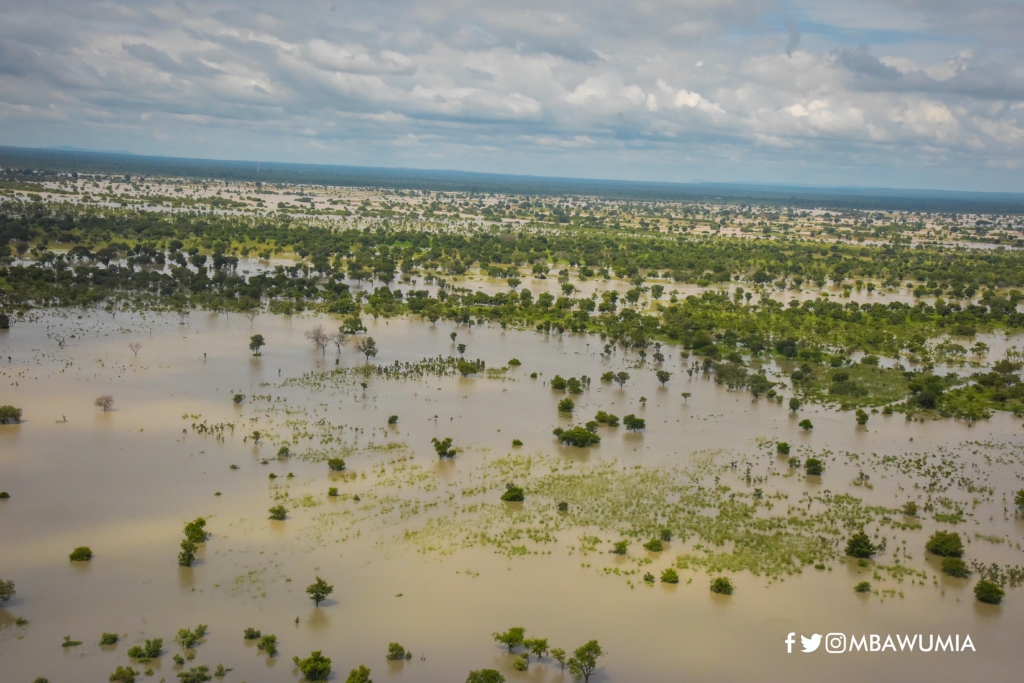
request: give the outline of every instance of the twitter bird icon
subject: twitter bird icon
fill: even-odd
[[[803,648],[802,652],[806,653],[813,652],[818,649],[821,642],[822,636],[821,634],[814,634],[809,638],[805,637],[801,635],[801,644]]]

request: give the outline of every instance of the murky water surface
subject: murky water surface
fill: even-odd
[[[1024,521],[1012,514],[1012,497],[1024,476],[1021,422],[1003,413],[972,426],[950,420],[915,422],[875,414],[860,428],[851,414],[809,407],[795,416],[782,404],[727,390],[699,373],[689,376],[676,348],[665,348],[669,383],[660,387],[651,366],[621,352],[603,358],[599,339],[398,320],[367,322],[381,350],[371,363],[383,366],[457,355],[455,342],[493,371],[468,378],[405,370],[403,377],[358,373],[366,359],[349,346],[322,356],[302,335],[323,319],[193,314],[187,326],[176,317],[86,312],[49,314],[0,334],[0,402],[23,408],[24,422],[0,427],[0,506],[0,578],[16,580],[17,597],[0,609],[0,668],[3,681],[104,681],[142,638],[164,637],[165,655],[151,664],[154,681],[175,679],[176,630],[204,623],[210,628],[192,663],[233,668],[224,681],[297,680],[291,657],[319,649],[333,659],[336,681],[360,663],[372,667],[374,681],[462,681],[470,669],[498,667],[510,681],[569,681],[548,656],[519,673],[490,634],[518,625],[568,651],[595,637],[607,652],[595,681],[904,680],[975,678],[1010,680],[1019,674],[1024,588],[1010,589],[1001,607],[974,601],[971,581],[945,577],[922,547],[935,528],[955,528],[968,542],[965,559],[1018,565]],[[799,519],[825,510],[824,499],[846,494],[887,509],[932,496],[937,513],[963,509],[964,521],[952,527],[923,512],[917,529],[870,524],[888,548],[866,567],[832,557],[823,571],[810,567],[732,573],[734,595],[712,595],[703,568],[680,569],[679,585],[642,581],[710,544],[693,534],[651,554],[634,538],[625,558],[607,552],[622,535],[608,520],[637,514],[619,499],[588,527],[556,512],[552,490],[571,497],[577,484],[599,475],[655,517],[694,491],[718,490],[720,505],[700,512],[715,517],[734,495],[749,504],[755,487],[765,496],[755,516]],[[900,653],[786,654],[786,634],[969,634],[978,652]],[[597,410],[645,418],[642,434],[601,426],[601,445],[585,449],[558,446],[550,430],[591,419]],[[176,559],[185,521],[207,516],[210,535],[194,568],[179,568]],[[561,395],[546,384],[555,375],[593,378],[570,419],[556,412]],[[774,453],[774,441],[789,441],[795,455],[825,457],[825,475],[807,478]],[[246,626],[277,635],[281,655],[269,660],[241,635]],[[667,487],[664,499],[650,499],[627,478],[655,473]],[[318,574],[336,589],[318,609],[303,592]],[[498,500],[507,480],[526,486],[526,502],[509,505]],[[439,461],[430,442],[451,436],[460,453],[451,461]],[[415,654],[407,663],[385,662],[388,642],[399,642]],[[930,474],[895,464],[925,457],[947,463]],[[607,369],[631,373],[624,388],[598,381]],[[68,562],[69,552],[85,544],[96,554],[89,563]],[[268,340],[260,358],[249,355],[248,338],[258,332]],[[280,502],[288,508],[287,521],[268,521],[267,509]],[[324,458],[344,456],[347,471],[331,474]],[[124,636],[114,648],[97,645],[103,631]],[[899,581],[886,569],[897,561],[910,572]],[[92,403],[101,394],[115,397],[107,413]],[[857,595],[852,586],[866,579],[875,592]],[[803,417],[813,420],[812,432],[797,428]],[[67,634],[84,644],[62,649]],[[514,356],[523,365],[499,371]],[[276,457],[283,444],[292,457]]]

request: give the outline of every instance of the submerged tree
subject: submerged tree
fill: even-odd
[[[321,651],[313,651],[309,657],[305,659],[301,659],[297,656],[293,656],[293,662],[299,669],[307,681],[326,681],[330,675],[331,667],[331,659],[323,656]],[[368,677],[366,682],[369,683]]]
[[[356,345],[356,350],[366,356],[366,361],[368,362],[370,357],[375,357],[379,351],[375,341],[372,337],[367,337],[359,341]]]
[[[334,588],[320,577],[316,575],[316,581],[305,589],[306,591],[314,601],[317,606],[333,592]]]
[[[591,640],[574,651],[573,657],[569,659],[567,663],[570,673],[578,679],[581,678],[587,683],[597,668],[597,661],[599,657],[603,656],[603,651],[597,640]]]
[[[94,405],[101,408],[105,412],[109,411],[112,407],[114,403],[114,398],[109,395],[104,395],[95,399]]]
[[[250,337],[249,349],[252,351],[254,356],[261,356],[261,349],[265,344],[264,338],[261,334],[257,334]]]

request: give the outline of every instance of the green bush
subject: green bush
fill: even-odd
[[[644,418],[639,418],[632,414],[628,414],[623,419],[623,425],[630,431],[640,431],[645,429],[646,424]]]
[[[205,683],[211,680],[211,676],[207,665],[201,665],[199,666],[190,668],[188,671],[184,671],[177,674],[177,678],[183,683]]]
[[[398,643],[393,642],[389,644],[386,659],[392,661],[397,661],[406,659],[407,652],[406,652],[405,648]]]
[[[195,560],[195,552],[197,549],[197,545],[187,539],[185,539],[180,543],[181,551],[178,556],[178,562],[179,566],[187,567],[191,567]]]
[[[327,461],[328,466],[331,471],[344,471],[346,468],[346,464],[343,458],[329,458]]]
[[[287,511],[285,507],[281,505],[270,507],[269,512],[270,514],[269,519],[274,520],[281,521],[286,519],[287,515]]]
[[[511,358],[507,363],[508,366],[520,366],[521,362],[516,358]]]
[[[560,400],[557,407],[558,411],[562,413],[570,413],[574,410],[575,406],[575,402],[570,398],[565,398]]]
[[[568,502],[562,501],[557,504],[557,508],[559,512],[569,512],[569,506]]]
[[[398,415],[390,415],[387,421],[388,426],[389,425],[393,425],[397,424],[398,420]]]
[[[903,505],[901,509],[903,514],[907,516],[917,516],[918,512],[918,506],[916,502],[912,501],[909,501]]]
[[[119,640],[119,636],[114,633],[103,633],[99,641],[99,645],[104,646],[111,646],[117,644]]]
[[[573,446],[580,447],[586,447],[590,445],[600,443],[601,437],[584,428],[586,427],[577,426],[565,431],[561,428],[557,428],[552,432],[562,443]]]
[[[513,439],[512,444],[513,447],[519,447],[523,445],[522,441],[518,439]]]
[[[789,455],[790,451],[790,445],[786,442],[778,442],[776,446],[776,450],[778,454],[783,455]]]
[[[799,423],[799,427],[806,431],[813,429],[813,425],[810,419],[804,419]]]
[[[726,595],[730,595],[734,592],[734,587],[731,581],[728,577],[718,577],[711,581],[710,588],[711,592]]]
[[[260,630],[251,627],[247,627],[244,631],[244,639],[249,640],[253,640],[258,639],[262,636]]]
[[[193,521],[186,524],[184,528],[184,533],[187,540],[193,543],[204,543],[207,539],[207,533],[205,530],[206,520],[202,518],[198,518]]]
[[[857,558],[870,558],[877,550],[876,546],[872,543],[868,535],[862,531],[857,533],[849,538],[845,551],[846,555]]]
[[[1006,592],[997,584],[991,581],[985,580],[981,580],[973,589],[977,599],[981,602],[989,604],[1000,604]]]
[[[76,562],[87,561],[91,560],[93,554],[90,548],[85,546],[81,546],[74,549],[69,556],[69,559]]]
[[[643,577],[643,579],[646,583],[655,584],[656,578],[651,572],[646,572]]]
[[[625,540],[620,540],[613,545],[612,553],[619,555],[626,555],[629,543],[629,541]]]
[[[528,653],[523,653],[513,661],[513,668],[519,671],[527,671],[529,666],[529,657]]]
[[[653,552],[662,552],[664,548],[663,547],[663,541],[659,538],[655,538],[645,543],[643,547],[647,550]]]
[[[13,598],[16,594],[15,585],[13,580],[0,580],[0,603],[2,603]]]
[[[959,578],[969,578],[971,571],[966,562],[960,558],[956,557],[944,557],[941,561],[941,568],[944,574]]]
[[[22,410],[11,405],[0,406],[0,424],[15,423],[20,421],[22,414]]]
[[[867,593],[871,591],[871,584],[866,581],[862,581],[855,586],[854,590],[859,593]]]
[[[617,427],[619,424],[619,419],[616,415],[599,410],[596,414],[595,421],[601,424],[604,424],[610,427]]]
[[[505,677],[498,671],[493,669],[471,670],[465,683],[505,683]]]
[[[270,657],[274,657],[278,652],[276,645],[277,643],[277,639],[275,635],[269,634],[261,637],[257,644],[257,650],[265,652]]]
[[[679,578],[678,574],[676,570],[672,568],[667,568],[661,572],[661,579],[662,583],[675,584],[679,583]]]
[[[814,458],[808,458],[804,464],[805,470],[808,475],[816,476],[820,476],[824,469],[824,464],[820,459]]]
[[[8,499],[10,498],[10,494],[6,491],[0,491],[0,499]]]
[[[926,550],[931,553],[944,557],[961,557],[964,551],[963,544],[958,533],[954,532],[940,531],[935,531],[926,543]]]
[[[338,495],[338,488],[336,487],[329,487],[328,492],[328,497],[337,497]]]
[[[112,674],[110,675],[108,680],[112,682],[123,683],[135,683],[136,677],[137,676],[141,675],[140,672],[134,670],[130,667],[118,666]]]
[[[521,502],[525,500],[524,490],[510,483],[506,485],[506,491],[502,494],[501,499],[508,502]]]
[[[142,663],[147,663],[151,660],[160,657],[162,650],[163,639],[158,638],[150,640],[148,638],[142,646],[137,645],[130,648],[127,653],[129,657],[137,659]]]
[[[352,669],[346,679],[346,683],[372,683],[370,676],[371,670],[364,665],[360,665],[358,668]]]

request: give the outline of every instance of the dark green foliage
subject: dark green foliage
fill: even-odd
[[[249,640],[253,640],[258,639],[262,636],[260,630],[251,627],[247,627],[244,631],[244,639]]]
[[[513,439],[512,444],[513,447],[519,447],[523,445],[522,441],[518,439]]]
[[[659,537],[661,541],[666,543],[671,541],[673,536],[671,529],[667,528],[662,528],[659,532]]]
[[[234,669],[224,667],[223,664],[218,664],[213,676],[220,678],[223,678],[229,672]]]
[[[99,644],[101,646],[111,646],[117,644],[119,640],[119,636],[115,633],[103,633],[100,639]]]
[[[862,593],[867,593],[871,591],[871,586],[870,582],[862,581],[857,584],[854,588],[855,592]]]
[[[587,683],[597,668],[597,660],[604,654],[602,649],[596,640],[592,640],[575,650],[573,656],[569,659],[567,663],[570,673],[577,679],[581,678]]]
[[[918,513],[918,504],[913,501],[909,501],[903,505],[901,510],[904,515],[909,516],[916,516]]]
[[[90,548],[85,546],[81,546],[74,549],[69,556],[69,560],[77,562],[91,560],[93,554]]]
[[[858,408],[856,411],[856,418],[857,424],[861,425],[865,425],[868,421],[869,417],[868,413],[863,410]]]
[[[1024,489],[1022,489],[1017,491],[1014,497],[1014,503],[1018,511],[1024,511]]]
[[[344,471],[346,468],[346,464],[343,458],[338,457],[336,458],[329,458],[327,461],[328,466],[331,471]]]
[[[64,642],[62,643],[62,647],[66,648],[78,646],[82,644],[82,641],[72,640],[71,636],[64,636]]]
[[[250,340],[249,348],[253,353],[254,356],[262,355],[260,349],[265,345],[265,341],[262,335],[256,334],[251,337]]]
[[[299,669],[307,681],[326,681],[331,671],[331,659],[323,656],[321,651],[313,651],[308,658],[301,659],[297,656],[293,656],[293,662]],[[351,681],[352,677],[350,674],[349,678]]]
[[[191,649],[204,637],[207,630],[207,625],[200,624],[193,630],[182,628],[177,631],[177,640],[183,649]]]
[[[960,535],[956,532],[949,532],[940,530],[932,534],[925,546],[927,551],[936,555],[947,557],[962,557],[964,549]]]
[[[465,683],[505,683],[506,679],[499,671],[492,669],[483,669],[470,671]]]
[[[372,683],[370,676],[371,670],[364,665],[360,665],[359,667],[351,670],[347,678],[345,683]],[[319,680],[317,679],[309,679],[307,675],[307,680]],[[330,660],[327,660],[329,669],[329,664]],[[322,681],[327,679],[318,679]]]
[[[338,495],[338,488],[336,487],[329,487],[328,492],[328,497],[337,497]]]
[[[988,580],[980,580],[973,590],[977,599],[981,602],[989,604],[1000,604],[1006,592],[997,584]]]
[[[386,659],[392,661],[397,661],[407,659],[407,653],[405,648],[398,643],[394,642],[389,643]]]
[[[184,683],[205,683],[211,680],[211,676],[207,665],[201,665],[199,666],[190,668],[188,671],[184,671],[177,674],[177,678]]]
[[[568,512],[569,508],[569,506],[568,502],[563,501],[558,503],[557,508],[559,512]]]
[[[0,499],[8,499],[10,498],[10,494],[6,491],[0,491]]]
[[[2,405],[0,408],[0,424],[15,423],[20,421],[22,414],[22,410],[11,405]]]
[[[527,671],[529,667],[529,654],[525,652],[513,661],[513,668],[518,671]]]
[[[109,677],[109,682],[124,683],[135,683],[136,677],[137,676],[141,675],[141,673],[132,669],[131,667],[118,666],[115,670]]]
[[[567,380],[556,374],[550,383],[551,389],[558,391],[565,391],[568,385]]]
[[[821,475],[824,469],[824,463],[820,459],[814,458],[808,458],[804,464],[805,470],[808,475],[817,476]]]
[[[316,607],[328,596],[333,593],[334,587],[326,582],[321,577],[317,576],[315,582],[306,588],[307,594],[313,599]]]
[[[623,425],[630,431],[639,431],[644,430],[646,425],[644,419],[636,417],[634,414],[628,414],[623,419]]]
[[[393,425],[397,424],[398,420],[398,415],[390,415],[387,421],[388,426],[389,425]]]
[[[453,439],[450,437],[440,440],[436,438],[432,438],[432,443],[438,456],[443,459],[449,459],[454,458],[456,454],[456,450],[452,447]]]
[[[620,388],[624,386],[626,382],[630,379],[630,375],[627,372],[621,371],[613,375],[612,379]]]
[[[5,602],[15,597],[16,593],[15,586],[13,580],[0,580],[0,603]]]
[[[801,401],[794,397],[789,400],[789,407],[790,411],[794,412],[798,411],[801,406]]]
[[[186,524],[184,528],[185,538],[189,541],[196,544],[203,543],[207,540],[207,533],[205,530],[206,520],[202,518],[198,518],[193,521]]]
[[[524,645],[525,633],[525,628],[521,627],[513,627],[504,632],[491,634],[495,641],[507,647],[510,655],[514,648]]]
[[[649,541],[642,546],[647,550],[653,552],[662,552],[664,548],[662,540],[660,538],[656,538]]]
[[[661,385],[665,385],[671,377],[672,373],[664,370],[660,370],[656,372],[656,376]]]
[[[675,569],[671,568],[667,568],[661,572],[661,579],[662,583],[675,584],[679,583],[679,578],[678,573]]]
[[[575,406],[575,402],[570,398],[565,398],[560,400],[557,407],[559,412],[566,413],[570,413],[574,410]]]
[[[629,541],[625,540],[621,540],[616,542],[613,546],[611,553],[619,555],[626,555],[628,549]]]
[[[585,447],[590,445],[600,443],[601,437],[581,426],[578,426],[565,430],[561,428],[557,428],[552,432],[562,443],[578,447]]]
[[[523,502],[525,497],[523,488],[518,487],[511,483],[506,484],[506,491],[502,494],[501,499],[507,502]]]
[[[275,635],[268,634],[261,637],[257,644],[257,650],[265,652],[270,657],[274,657],[278,653],[277,646],[277,639]]]
[[[162,652],[163,639],[156,638],[151,640],[147,639],[143,645],[136,645],[130,648],[127,653],[129,657],[137,659],[142,663],[147,663],[151,660],[160,657]]]
[[[878,550],[865,532],[861,531],[851,536],[845,548],[845,554],[852,557],[859,558],[869,558]]]
[[[278,459],[283,459],[291,456],[290,448],[286,445],[284,445],[279,448],[277,455]]]
[[[789,455],[790,451],[790,445],[786,442],[778,442],[776,446],[776,450],[778,454],[783,455]]]
[[[520,366],[521,362],[516,358],[513,358],[508,361],[507,365],[510,366]]]
[[[190,567],[195,563],[195,553],[198,545],[186,539],[180,543],[181,551],[178,556],[178,562],[179,566]]]
[[[287,518],[287,511],[285,507],[281,505],[277,505],[269,508],[269,519],[273,520],[282,521]]]
[[[598,411],[595,417],[595,421],[599,423],[604,424],[610,427],[615,427],[619,425],[619,419],[616,415],[608,413],[604,411]]]
[[[813,429],[813,425],[810,419],[805,419],[800,422],[798,426],[806,431]]]
[[[233,396],[233,401],[237,406],[237,404],[241,404],[244,400],[245,398],[244,394],[239,393],[235,393]]]
[[[941,570],[947,575],[959,578],[969,578],[972,572],[965,561],[958,557],[944,557],[941,561]]]
[[[728,577],[718,577],[712,580],[710,587],[711,592],[726,595],[730,595],[734,592],[734,587],[731,581]]]

